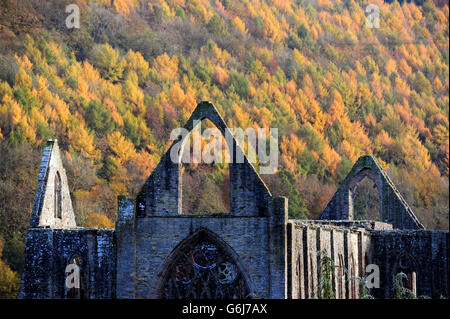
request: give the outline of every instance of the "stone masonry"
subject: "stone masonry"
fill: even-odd
[[[215,214],[203,212],[188,215],[182,211],[182,164],[180,159],[172,161],[169,155],[177,140],[172,145],[149,177],[136,199],[119,198],[118,218],[115,229],[80,228],[76,226],[67,179],[56,140],[49,140],[45,148],[39,173],[37,190],[26,241],[26,261],[19,298],[183,298],[242,298],[293,299],[316,298],[321,275],[320,264],[322,254],[327,254],[336,266],[331,279],[336,298],[345,299],[360,298],[361,287],[356,277],[365,277],[367,264],[377,264],[380,270],[380,288],[373,288],[370,293],[377,298],[390,298],[392,291],[393,277],[399,272],[405,273],[408,279],[406,285],[418,295],[425,295],[433,298],[448,297],[449,288],[448,269],[448,231],[425,230],[401,195],[373,156],[363,156],[355,164],[318,220],[288,220],[288,198],[273,197],[234,138],[229,146],[233,159],[243,155],[244,163],[230,162],[230,212]],[[380,193],[380,221],[353,221],[353,194],[358,184],[366,176],[374,181]],[[228,127],[211,102],[203,102],[198,105],[184,127],[190,132],[198,121],[209,119],[223,135]],[[76,264],[80,271],[79,288],[68,288],[66,266]]]

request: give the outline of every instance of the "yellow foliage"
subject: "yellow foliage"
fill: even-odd
[[[394,141],[390,136],[385,130],[381,130],[376,139],[384,149],[389,150],[391,149],[394,144]]]
[[[189,87],[188,87],[185,94],[185,99],[183,104],[186,110],[189,114],[193,112],[197,104],[196,94],[195,90]]]
[[[71,116],[69,108],[67,104],[57,96],[53,99],[53,105],[58,115],[59,121],[65,126],[67,126]]]
[[[115,10],[119,13],[127,17],[134,8],[135,4],[133,0],[113,0],[112,3],[114,7]]]
[[[342,121],[346,116],[343,102],[341,96],[337,90],[333,90],[333,102],[329,109],[327,113],[327,125],[330,126],[336,121]]]
[[[292,80],[290,80],[290,81],[286,83],[286,93],[293,97],[295,96],[297,91],[296,87],[296,83]]]
[[[137,167],[139,171],[141,176],[145,177],[145,178],[149,176],[156,165],[154,160],[152,156],[146,151],[145,150],[141,150],[140,152],[136,154],[132,160],[132,163]]]
[[[86,222],[85,223],[85,227],[104,228],[114,228],[114,224],[106,215],[95,213],[91,213],[87,218]]]
[[[324,147],[322,151],[322,159],[326,162],[327,166],[327,170],[333,175],[335,175],[335,174],[337,167],[341,160],[341,156],[332,148],[327,144],[324,144]]]
[[[428,151],[425,147],[420,141],[417,137],[417,134],[406,133],[402,140],[401,148],[402,156],[406,166],[410,169],[414,169],[422,172],[430,168],[432,164],[430,159],[430,155]]]
[[[214,76],[213,74],[214,79],[221,87],[223,89],[225,88],[227,83],[228,83],[229,77],[227,71],[218,65],[216,65],[214,71]]]
[[[4,81],[2,82],[0,82],[0,100],[4,95],[8,95],[12,96],[13,94],[13,93],[12,89],[8,83],[9,82]]]
[[[31,89],[32,85],[32,79],[30,75],[26,72],[24,68],[20,68],[15,78],[15,85],[19,87],[27,88]]]
[[[449,132],[448,128],[441,124],[438,124],[433,130],[433,137],[437,144],[438,143],[440,145],[444,145],[446,142],[448,145],[449,141]]]
[[[134,83],[130,80],[126,80],[123,86],[124,97],[125,96],[131,103],[133,103],[138,106],[142,106],[144,103],[144,94],[140,88]]]
[[[172,104],[173,103],[176,107],[180,108],[183,108],[183,103],[185,99],[185,95],[178,82],[175,82],[172,86],[169,93],[170,99]]]
[[[29,120],[22,107],[13,99],[8,95],[4,95],[2,102],[5,104],[7,112],[8,112],[12,120],[12,125],[16,127],[20,125],[25,137],[30,143],[34,144],[36,140],[36,134],[34,128],[30,125]]]
[[[108,144],[111,150],[118,160],[121,165],[127,161],[131,158],[135,156],[136,152],[133,144],[124,137],[122,136],[120,132],[116,131],[107,136]]]
[[[32,62],[28,59],[27,55],[24,55],[22,58],[16,55],[15,56],[16,60],[17,60],[20,67],[25,69],[31,72],[32,70],[32,66],[33,66]]]
[[[389,59],[387,62],[385,67],[386,73],[389,76],[391,73],[396,72],[397,72],[397,68],[396,61],[393,59]]]
[[[166,52],[148,63],[140,52],[129,50],[123,58],[123,51],[108,44],[96,45],[83,62],[78,62],[57,42],[49,42],[24,34],[24,55],[15,57],[13,73],[3,74],[4,81],[0,81],[0,139],[24,138],[30,143],[43,143],[35,140],[39,136],[53,133],[86,158],[107,160],[110,175],[105,187],[115,194],[134,194],[136,185],[149,175],[167,144],[160,139],[172,128],[182,126],[201,99],[212,99],[230,127],[260,127],[283,126],[280,146],[282,167],[298,175],[303,153],[307,151],[321,164],[326,164],[325,179],[334,180],[342,155],[354,162],[360,155],[373,153],[385,165],[405,166],[417,171],[408,184],[424,202],[432,203],[433,189],[427,174],[438,180],[440,172],[448,175],[449,145],[448,121],[445,108],[449,81],[444,75],[449,71],[442,52],[448,51],[448,6],[434,8],[433,34],[428,33],[423,7],[408,3],[401,5],[375,1],[386,14],[382,16],[383,37],[378,31],[364,27],[366,16],[363,6],[352,0],[349,6],[343,6],[344,0],[318,0],[312,5],[317,14],[310,14],[313,10],[294,1],[272,0],[263,1],[251,0],[233,1],[226,5],[220,0],[147,0],[100,0],[102,4],[129,20],[142,3],[142,16],[136,19],[136,34],[148,30],[164,36],[163,26],[148,25],[144,15],[155,15],[170,26],[179,28],[184,22],[174,17],[177,7],[183,8],[192,29],[185,34],[186,39],[171,38],[163,45],[175,45],[168,52],[178,52],[170,56]],[[86,127],[85,108],[91,100],[99,100],[109,112],[117,130],[105,137]],[[213,15],[220,15],[231,28],[227,44],[207,40],[198,51],[196,45],[188,48],[192,37],[194,45],[202,36],[201,32]],[[298,136],[298,128],[305,125],[315,131],[324,146],[312,151]],[[211,86],[192,79],[192,73],[197,74],[196,59],[203,59],[212,79]],[[414,76],[421,73],[432,83],[432,96],[416,94]],[[298,33],[300,24],[308,29],[308,39],[301,39],[302,49],[289,49],[289,33]],[[239,71],[246,79],[246,97],[233,93],[233,87],[241,82],[229,75]],[[377,57],[371,52],[339,45],[339,41],[349,41],[361,44],[372,43]],[[266,71],[262,78],[244,63],[249,55],[260,63],[260,69]],[[395,34],[402,43],[393,49],[385,41],[388,34]],[[422,32],[428,44],[412,40],[417,32]],[[91,224],[107,224],[100,216],[91,217]],[[102,212],[97,205],[85,210],[84,214]],[[93,200],[93,190],[88,192],[79,198]],[[252,41],[243,43],[247,37],[239,34],[252,33]],[[331,136],[332,125],[338,125],[338,134]],[[135,138],[140,139],[139,152],[130,139],[137,144]],[[330,62],[337,66],[338,75],[332,70]],[[161,47],[161,43],[155,43],[155,48]],[[132,45],[135,50],[141,45]],[[178,64],[183,54],[183,63]]]
[[[405,60],[401,59],[399,63],[399,68],[403,75],[408,76],[412,71],[411,67],[408,64]]]
[[[81,153],[88,158],[95,159],[100,156],[100,151],[95,148],[94,143],[94,137],[88,133],[84,126],[80,124],[75,130],[69,131],[68,138],[69,136],[70,145],[77,151]]]
[[[154,67],[160,77],[161,78],[169,80],[175,80],[177,76],[178,66],[178,58],[174,55],[171,59],[165,52],[164,54],[157,57],[154,62]]]
[[[204,23],[208,22],[211,17],[212,17],[213,13],[212,11],[208,11],[203,3],[199,0],[190,0],[185,2],[187,2],[187,8],[200,23]]]
[[[19,290],[20,284],[20,278],[18,274],[11,270],[11,269],[4,261],[0,259],[0,299],[12,299],[16,298]],[[1,251],[0,256],[1,258]]]
[[[433,85],[432,83],[433,89],[436,92],[441,92],[444,88],[443,84],[442,83],[438,77],[436,76],[434,80],[433,81]]]
[[[301,66],[308,65],[310,64],[307,58],[299,51],[295,48],[293,52],[293,56],[297,63]]]
[[[139,83],[143,83],[149,74],[149,64],[144,58],[140,52],[135,52],[131,50],[129,50],[126,56],[126,58],[128,62],[128,67],[129,69],[134,71],[137,75],[139,80]]]
[[[345,140],[343,140],[341,144],[343,154],[347,156],[352,162],[356,162],[356,161],[358,157],[355,153],[354,149],[353,148],[350,144],[350,143]]]
[[[244,34],[248,33],[247,32],[245,25],[245,24],[237,15],[232,21],[233,25]]]

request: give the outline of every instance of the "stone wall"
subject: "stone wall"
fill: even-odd
[[[288,294],[289,298],[298,299],[306,299],[317,298],[320,276],[320,269],[321,251],[325,253],[333,262],[336,267],[331,279],[335,296],[339,299],[348,299],[359,298],[359,282],[349,278],[360,276],[364,272],[369,251],[370,232],[363,227],[351,229],[342,226],[316,224],[311,221],[290,220],[288,224],[288,265],[289,281],[288,286],[290,290]]]
[[[213,217],[159,218],[155,217],[141,220],[138,224],[136,230],[136,298],[158,298],[159,274],[163,271],[170,254],[181,241],[203,228],[213,232],[220,239],[226,242],[239,257],[244,272],[248,274],[252,291],[257,295],[266,298],[270,296],[269,271],[269,239],[267,235],[268,222],[267,218],[249,218],[245,219],[239,218]]]
[[[32,228],[27,231],[25,258],[26,262],[22,277],[22,283],[19,298],[68,298],[65,284],[66,276],[65,272],[67,265],[72,263],[75,258],[80,263],[81,287],[86,298],[115,298],[115,258],[113,238],[113,230],[105,229],[65,229],[53,230],[49,228]]]
[[[131,209],[133,201],[125,200],[119,204],[119,217],[116,228],[118,268],[118,296],[125,298],[159,298],[162,278],[170,264],[171,256],[179,244],[200,231],[207,231],[213,240],[223,244],[235,258],[249,282],[250,290],[257,296],[264,298],[285,298],[287,293],[286,280],[286,225],[288,210],[286,198],[273,199],[269,191],[243,153],[236,141],[232,139],[230,149],[233,157],[242,156],[243,163],[230,162],[230,212],[219,214],[200,213],[189,215],[183,214],[181,189],[182,181],[181,169],[183,164],[178,160],[174,162],[170,156],[172,149],[180,140],[175,141],[164,156],[147,181],[137,198],[134,216]],[[221,133],[225,135],[226,125],[211,102],[201,102],[184,127],[190,132],[197,121],[208,119],[217,126]],[[177,153],[182,154],[182,148]]]
[[[366,222],[354,222],[352,228],[347,227],[349,222],[315,221],[308,221],[290,220],[288,224],[288,297],[296,299],[317,298],[317,289],[320,276],[320,257],[317,253],[323,249],[337,267],[332,279],[334,291],[336,298],[354,299],[360,296],[360,282],[349,278],[367,276],[366,269],[367,264],[374,264],[378,266],[380,271],[380,288],[374,288],[369,292],[376,298],[391,298],[393,290],[394,276],[400,272],[404,272],[408,278],[405,282],[405,286],[415,292],[417,296],[425,296],[433,298],[448,297],[449,285],[448,241],[449,235],[448,231],[414,230],[379,230],[380,224],[369,227]]]
[[[449,235],[448,231],[440,231],[422,230],[420,231],[373,231],[371,235],[371,262],[380,265],[381,279],[381,288],[373,290],[376,298],[390,298],[392,294],[393,280],[396,273],[403,272],[408,276],[408,280],[411,281],[411,274],[415,272],[416,290],[417,296],[425,296],[433,298],[448,297],[449,291],[449,280],[448,276],[449,268],[448,254],[449,246]],[[412,282],[406,282],[407,285]]]
[[[374,182],[379,192],[380,208],[380,221],[391,224],[397,229],[424,229],[424,228],[402,196],[375,158],[368,155],[359,158],[346,178],[342,181],[340,186],[319,218],[322,220],[353,220],[353,195],[358,184],[363,178],[368,177]]]
[[[215,241],[224,243],[235,258],[242,271],[249,280],[249,285],[253,294],[262,298],[285,298],[287,293],[286,280],[286,239],[285,228],[287,217],[287,209],[284,198],[276,198],[277,204],[272,217],[256,216],[241,217],[228,214],[201,214],[193,215],[141,217],[137,218],[129,217],[126,207],[130,208],[132,202],[125,200],[121,205],[124,213],[120,214],[116,229],[117,247],[117,279],[117,293],[119,298],[158,298],[161,282],[169,266],[172,255],[181,242],[201,231],[207,231]]]

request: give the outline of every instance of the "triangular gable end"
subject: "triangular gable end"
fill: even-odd
[[[359,158],[347,176],[341,183],[339,188],[336,192],[319,218],[322,220],[351,220],[354,218],[353,213],[353,193],[359,182],[365,177],[370,178],[377,186],[379,192],[380,202],[380,221],[392,224],[394,228],[399,229],[425,229],[424,228],[402,196],[381,166],[373,156],[367,155]]]
[[[174,163],[170,156],[172,148],[181,142],[181,137],[174,141],[146,182],[137,198],[136,205],[137,216],[153,216],[182,215],[182,179],[181,170],[182,166],[181,161]],[[268,189],[252,165],[244,154],[244,159],[243,163],[236,163],[233,161],[229,164],[230,170],[230,210],[232,215],[247,216],[267,216],[271,200],[271,195]],[[183,128],[191,132],[196,121],[209,120],[215,125],[224,136],[227,126],[215,107],[211,102],[200,102]],[[236,158],[236,154],[243,151],[234,138],[232,140],[232,158]],[[181,150],[178,154],[182,154]]]
[[[57,140],[48,140],[43,153],[38,178],[38,183],[31,216],[30,227],[71,228],[76,227],[75,219],[65,170],[63,166]]]

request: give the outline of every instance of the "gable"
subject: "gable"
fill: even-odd
[[[38,182],[33,207],[30,224],[31,228],[44,226],[48,226],[52,228],[63,228],[76,227],[73,209],[65,170],[63,166],[57,140],[48,140],[44,150],[39,171]]]
[[[186,137],[180,135],[172,144],[146,182],[137,198],[136,207],[137,217],[152,216],[179,215],[183,213],[182,204],[182,176],[181,172],[182,166],[181,159]],[[230,173],[230,214],[238,216],[268,216],[268,208],[271,198],[271,194],[253,166],[248,160],[241,148],[233,137],[229,146],[232,161],[229,165]],[[224,137],[227,127],[223,119],[211,102],[200,102],[183,128],[191,132],[196,124],[205,119],[210,120],[218,129]],[[179,157],[175,161],[171,159],[171,152],[177,152]],[[237,163],[236,158],[243,158],[243,163]],[[181,145],[176,151],[172,149]]]
[[[380,196],[380,221],[392,224],[394,228],[401,229],[424,229],[424,227],[417,218],[414,213],[381,166],[373,156],[367,155],[359,158],[352,168],[350,172],[341,183],[338,189],[319,218],[322,220],[351,220],[354,218],[353,213],[353,193],[359,182],[365,177],[371,178],[378,188]]]

